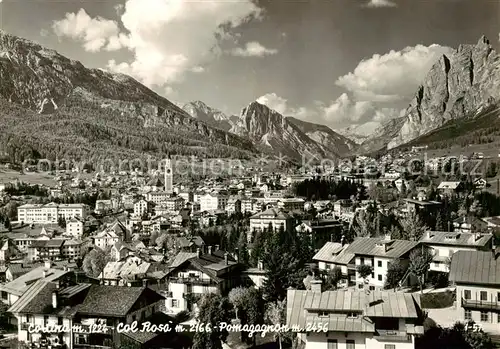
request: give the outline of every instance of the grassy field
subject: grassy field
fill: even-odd
[[[0,183],[6,183],[13,182],[17,179],[21,181],[26,183],[42,185],[50,186],[54,186],[58,183],[52,178],[55,178],[47,173],[20,173],[20,172],[3,168],[0,168]]]

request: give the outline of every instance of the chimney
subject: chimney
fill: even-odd
[[[388,233],[384,235],[384,241],[391,241],[391,234]]]
[[[263,262],[260,260],[259,259],[257,264],[258,270],[263,270]]]
[[[427,238],[430,239],[434,236],[433,235],[432,236],[431,231],[427,231]]]
[[[52,306],[55,310],[58,306],[57,292],[53,291],[55,292],[52,292]]]
[[[311,291],[314,292],[322,293],[322,280],[320,279],[315,279],[310,282]]]
[[[208,246],[208,254],[211,255],[212,253],[212,246]]]
[[[48,271],[44,269],[42,274],[44,279],[45,278],[46,278],[48,274]]]
[[[330,241],[333,242],[334,242],[334,234],[332,233],[330,237]]]
[[[197,254],[197,257],[200,258],[201,256],[201,252],[200,248],[197,248],[197,252],[196,250]]]
[[[451,230],[451,222],[449,221],[447,222],[448,228],[448,232],[452,231]]]
[[[344,246],[345,244],[345,235],[342,235],[341,240],[341,245]]]
[[[224,259],[225,265],[228,265],[229,264],[228,259],[228,255],[230,255],[226,252],[224,255]]]
[[[147,282],[148,280],[147,279],[143,279],[142,281],[143,287],[147,287]]]
[[[46,269],[50,269],[51,267],[51,263],[50,261],[46,261],[45,260],[44,265]]]
[[[219,245],[215,245],[215,251],[218,251],[220,246]]]

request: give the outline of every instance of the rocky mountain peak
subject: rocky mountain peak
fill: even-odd
[[[486,37],[482,36],[476,44],[462,44],[451,54],[441,56],[431,69],[418,89],[405,114],[405,121],[400,130],[392,140],[388,140],[388,148],[396,147],[431,131],[449,121],[475,114],[479,109],[484,108],[500,101],[500,57],[493,49]]]

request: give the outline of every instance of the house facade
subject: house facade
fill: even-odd
[[[496,335],[500,335],[500,250],[497,249],[489,251],[459,251],[454,254],[451,261],[449,279],[456,287],[456,318],[462,322],[473,321],[477,324],[486,332]]]

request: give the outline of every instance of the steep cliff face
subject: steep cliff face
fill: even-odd
[[[442,56],[429,72],[406,111],[405,121],[401,128],[394,138],[386,144],[389,149],[408,142],[431,131],[449,121],[472,115],[483,109],[495,104],[500,100],[500,57],[492,48],[488,40],[484,36],[474,45],[462,45],[450,56]]]
[[[328,149],[306,135],[299,127],[277,112],[257,102],[252,102],[245,108],[242,111],[239,119],[230,131],[239,135],[247,137],[260,146],[272,149],[275,153],[287,156],[292,158],[299,159],[304,155],[305,157],[330,158],[335,158],[339,156],[335,151]]]
[[[237,116],[228,116],[221,111],[211,107],[201,101],[194,101],[186,104],[182,106],[182,109],[194,118],[203,121],[212,126],[223,130],[228,131],[233,127],[238,118]]]
[[[192,118],[183,110],[132,78],[122,74],[114,74],[98,69],[87,69],[80,62],[66,58],[55,51],[47,49],[33,42],[0,31],[0,94],[4,99],[40,114],[49,114],[57,111],[66,112],[72,108],[91,108],[95,114],[103,112],[103,116],[110,111],[121,113],[123,117],[138,118],[142,121],[142,128],[163,127],[165,132],[182,132],[183,136],[197,140],[202,139],[222,146],[239,148],[253,152],[255,149],[250,141],[211,126],[204,122]]]

